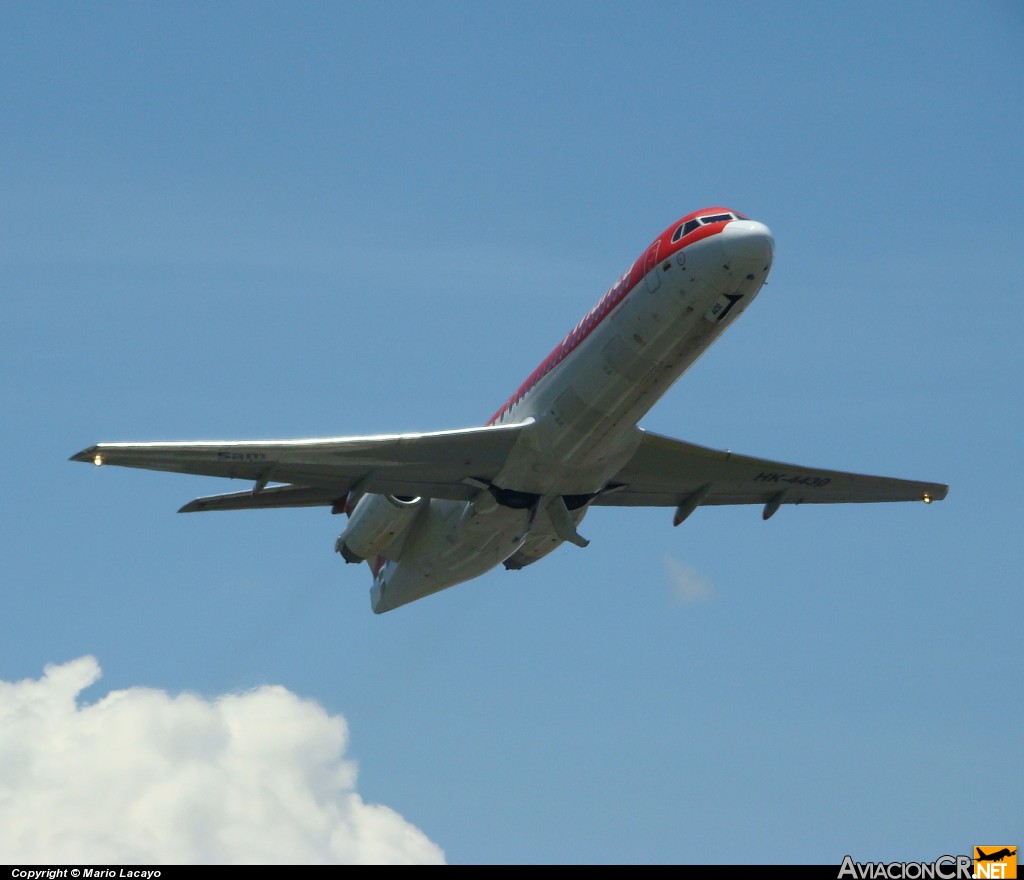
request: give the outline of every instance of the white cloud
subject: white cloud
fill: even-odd
[[[696,602],[707,601],[714,597],[714,590],[709,580],[691,567],[682,563],[666,554],[664,560],[666,566],[674,597],[683,604],[690,604]]]
[[[342,758],[348,741],[346,721],[276,685],[210,699],[137,687],[111,693],[92,705],[78,705],[78,694],[101,677],[100,665],[90,656],[67,663],[47,666],[42,679],[0,683],[0,853],[11,863],[442,863],[444,853],[415,827],[387,807],[365,803],[355,790],[356,764]]]

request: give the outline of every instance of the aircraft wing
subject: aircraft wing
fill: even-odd
[[[946,497],[948,486],[936,483],[921,482],[805,467],[715,450],[644,431],[640,445],[632,458],[613,479],[611,489],[592,500],[594,505],[619,506],[680,506],[689,502],[704,505],[766,504],[767,516],[780,504],[942,500]]]
[[[530,422],[426,433],[277,441],[101,443],[76,453],[70,460],[190,474],[254,480],[252,491],[197,499],[182,507],[182,513],[201,510],[307,506],[338,503],[354,488],[361,492],[468,500],[480,489],[463,481],[468,477],[489,482],[498,473],[523,427]],[[268,482],[290,484],[266,488]]]

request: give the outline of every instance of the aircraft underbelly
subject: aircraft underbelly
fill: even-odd
[[[635,425],[688,367],[692,365],[757,294],[765,279],[764,259],[735,260],[728,263],[716,236],[687,247],[683,266],[677,255],[656,265],[657,285],[638,284],[623,303],[604,320],[554,372],[544,378],[513,414],[517,420],[531,415],[537,423],[520,436],[496,482],[503,487],[541,494],[581,494],[600,490],[632,454],[639,436]]]
[[[475,513],[472,503],[433,499],[405,546],[400,560],[387,562],[375,578],[371,593],[373,611],[380,613],[474,578],[495,567],[516,552],[522,545],[528,514],[527,510],[496,506],[484,513]]]
[[[535,420],[520,432],[504,465],[493,482],[498,487],[548,498],[601,492],[632,456],[642,437],[636,423],[687,368],[691,366],[752,300],[763,284],[771,261],[770,252],[729,257],[715,236],[696,243],[658,262],[648,261],[652,268],[621,304],[602,320],[553,372],[546,375],[508,414],[508,421]],[[387,562],[378,573],[371,591],[372,607],[378,614],[476,577],[509,559],[512,568],[530,564],[562,543],[546,511],[540,512],[530,531],[528,509],[481,503],[433,500],[406,543],[399,560]],[[587,511],[584,506],[569,514],[577,525]]]

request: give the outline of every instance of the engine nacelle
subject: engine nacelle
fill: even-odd
[[[338,537],[335,548],[348,563],[358,563],[370,558],[396,552],[426,499],[374,494],[367,494],[360,499],[353,510],[346,528]]]

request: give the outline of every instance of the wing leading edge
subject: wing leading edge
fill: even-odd
[[[251,491],[197,499],[182,507],[182,512],[270,507],[295,507],[334,504],[351,491],[468,500],[479,490],[465,479],[490,480],[499,472],[520,432],[530,422],[437,432],[307,440],[206,442],[100,443],[75,454],[70,460],[189,474],[251,480],[255,484]],[[266,487],[268,483],[288,485]]]
[[[338,505],[351,490],[468,501],[499,472],[522,429],[533,420],[517,424],[424,433],[304,440],[207,442],[101,443],[76,453],[71,460],[190,474],[252,480],[252,490],[196,499],[181,508],[182,512]],[[674,506],[689,511],[699,505],[765,504],[767,515],[781,504],[941,500],[947,496],[948,485],[812,468],[716,450],[645,431],[633,457],[591,503],[600,506]]]
[[[609,506],[679,506],[681,510],[690,501],[705,505],[763,504],[771,506],[771,513],[781,504],[910,501],[929,501],[945,499],[948,489],[946,485],[812,468],[720,451],[644,431],[640,445],[632,458],[614,478],[615,490],[598,496],[592,504]]]

